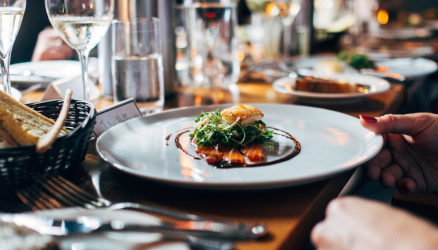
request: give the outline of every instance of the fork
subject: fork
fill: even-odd
[[[65,190],[59,193],[51,193],[63,202],[59,202],[46,193],[40,188],[33,189],[29,187],[16,192],[18,197],[22,200],[22,202],[31,207],[34,212],[45,210],[49,210],[58,208],[62,208],[66,206],[74,206],[74,202],[67,199],[76,199],[72,197],[73,193],[67,198],[61,195]],[[164,231],[160,233],[164,236],[160,241],[182,241],[189,245],[192,248],[203,250],[229,250],[234,249],[234,244],[232,241],[224,239],[209,239],[201,238],[188,234],[175,234],[170,231]],[[110,204],[110,202],[102,198],[96,198],[86,192],[60,176],[56,177],[52,177],[47,183],[54,182],[65,188],[71,188],[78,193],[75,193],[77,197],[92,199],[94,200],[89,203],[95,203]],[[46,185],[41,177],[37,177],[37,182],[44,184],[44,187],[50,192],[56,185],[52,183],[51,187],[47,186]],[[84,207],[93,208],[99,208],[87,203]],[[58,186],[57,189],[61,187]]]
[[[40,210],[51,209],[76,206],[83,207],[90,209],[99,208],[106,208],[112,210],[117,210],[129,208],[151,213],[154,213],[171,217],[183,220],[203,221],[211,219],[184,213],[162,209],[140,204],[127,202],[115,203],[101,197],[96,197],[92,195],[80,188],[61,176],[53,176],[48,179],[46,179],[40,176],[36,176],[35,179],[40,186],[36,185],[15,191],[20,200],[34,210],[35,206]],[[42,190],[44,189],[52,195],[49,195]]]
[[[247,223],[242,223],[218,221],[214,221],[208,218],[202,217],[196,215],[167,210],[130,202],[115,203],[100,197],[95,197],[75,185],[61,176],[53,176],[47,179],[37,175],[35,179],[39,185],[35,185],[16,191],[17,196],[22,202],[30,207],[34,211],[53,209],[68,207],[84,207],[90,209],[105,208],[111,210],[117,210],[129,208],[145,212],[163,215],[186,221],[198,221],[208,223],[213,223],[222,227],[222,230],[234,231],[239,239],[256,239],[268,233],[264,224],[259,224],[251,225]]]

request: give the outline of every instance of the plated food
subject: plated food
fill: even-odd
[[[275,128],[268,129],[265,123],[260,120],[265,116],[260,110],[253,106],[240,103],[232,107],[223,110],[219,109],[215,111],[200,114],[196,119],[196,126],[190,134],[191,142],[191,146],[195,148],[196,153],[209,164],[221,167],[252,166],[268,164],[266,155],[275,150],[275,141],[272,140]],[[291,135],[281,130],[283,136],[287,137],[294,141],[297,145],[296,150],[282,159],[283,160],[289,159],[300,152],[300,147],[299,142]],[[180,149],[188,155],[187,151],[180,146]]]
[[[276,80],[273,84],[273,88],[278,92],[294,96],[303,102],[321,105],[341,105],[358,103],[364,101],[369,96],[386,92],[390,89],[390,83],[386,80],[377,77],[355,74],[327,74],[313,73],[312,77],[330,80],[341,83],[355,84],[356,86],[355,90],[350,92],[337,92],[333,93],[327,92],[322,92],[299,90],[296,89],[296,78],[287,77]]]
[[[46,134],[50,131],[54,124],[54,121],[26,106],[17,101],[2,91],[0,91],[0,147],[7,147],[27,145],[34,145]],[[58,137],[66,135],[70,132],[64,128],[59,132]]]
[[[294,90],[299,91],[311,92],[320,93],[351,93],[360,92],[361,89],[358,87],[356,83],[352,82],[343,81],[327,79],[311,77],[306,77],[302,78],[297,78],[293,87]]]
[[[343,61],[347,63],[354,68],[358,70],[365,69],[376,69],[376,66],[377,67],[373,61],[369,59],[367,55],[346,51],[341,51],[337,56],[337,60],[339,61]]]

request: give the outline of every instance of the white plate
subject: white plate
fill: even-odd
[[[10,65],[11,79],[12,82],[18,84],[23,87],[27,87],[27,85],[38,83],[45,84],[45,88],[52,80],[51,78],[57,79],[68,78],[79,76],[82,74],[81,65],[80,61],[66,60],[55,60],[53,61],[47,61],[31,62],[19,63]],[[96,59],[94,58],[90,58],[89,66],[88,68],[90,73],[97,70]],[[12,74],[20,74],[26,71],[31,71],[34,76],[29,76],[29,77],[17,75]],[[43,78],[38,76],[51,77],[49,78]]]
[[[375,63],[380,66],[388,67],[388,72],[399,74],[403,75],[409,78],[414,78],[426,76],[436,72],[438,68],[437,63],[431,60],[423,58],[411,59],[413,58],[401,58],[397,59],[394,59],[382,61]]]
[[[438,70],[438,66],[435,61],[423,58],[418,58],[414,59],[410,58],[398,58],[394,59],[390,59],[374,62],[378,66],[383,66],[388,67],[388,72],[392,73],[401,74],[408,78],[414,78],[426,76],[435,72]],[[295,67],[299,69],[313,69],[315,65],[324,61],[336,61],[336,58],[332,55],[325,56],[318,56],[295,60],[294,63]]]
[[[14,88],[11,88],[11,94],[14,99],[18,101],[20,101],[22,97],[22,95],[20,91]],[[4,85],[0,84],[1,91],[3,91],[3,86]]]
[[[325,74],[313,73],[312,76],[321,77],[337,81],[343,82],[358,83],[368,85],[369,89],[368,93],[359,92],[349,93],[319,93],[300,91],[293,90],[296,78],[285,77],[274,81],[273,86],[274,90],[283,93],[292,95],[298,97],[302,101],[318,104],[329,105],[335,105],[355,103],[363,101],[368,96],[382,93],[386,91],[390,88],[389,82],[380,78],[369,76],[350,74]]]
[[[223,169],[208,165],[204,160],[196,160],[179,151],[174,142],[176,135],[183,130],[194,126],[196,117],[202,112],[208,112],[220,108],[225,109],[233,104],[224,105],[195,107],[176,109],[134,119],[118,125],[110,129],[100,136],[97,142],[97,150],[102,158],[124,172],[148,179],[175,185],[213,189],[262,189],[303,184],[323,179],[354,168],[372,158],[381,148],[383,144],[382,137],[367,130],[361,126],[358,119],[348,115],[323,109],[302,106],[271,104],[251,104],[260,109],[266,116],[262,119],[269,126],[286,131],[294,136],[301,144],[301,152],[293,158],[284,162],[267,166]],[[190,148],[188,136],[180,140],[184,148]],[[171,135],[168,142],[165,138]],[[286,151],[291,148],[281,148]]]

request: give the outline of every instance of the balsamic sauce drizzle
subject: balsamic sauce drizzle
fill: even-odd
[[[180,136],[188,132],[190,132],[190,130],[186,130],[181,132],[175,137],[175,143],[178,149],[185,154],[193,159],[200,160],[202,159],[199,157],[194,156],[188,153],[182,146],[179,141]]]
[[[262,162],[250,164],[241,164],[221,162],[220,163],[213,165],[220,168],[226,168],[249,167],[254,167],[271,165],[286,161],[292,158],[298,154],[301,150],[301,146],[298,140],[288,132],[276,128],[270,127],[266,127],[280,132],[282,133],[274,132],[274,134],[287,138],[293,141],[296,146],[294,150],[286,156],[276,160],[268,162]],[[189,153],[184,149],[178,139],[184,134],[190,132],[189,128],[185,128],[179,131],[181,131],[175,138],[175,144],[178,149],[185,154],[193,159],[198,160],[202,160],[200,157],[194,156]],[[166,137],[167,143],[172,134],[171,134]]]
[[[172,135],[173,134],[169,134],[165,139],[166,139],[166,146],[169,146],[169,142],[170,138]]]

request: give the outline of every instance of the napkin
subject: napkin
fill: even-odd
[[[73,99],[77,99],[82,100],[84,99],[82,79],[82,76],[78,76],[76,77],[57,80],[51,83],[43,95],[41,101],[45,101],[57,99],[64,99],[64,95],[67,89],[71,89],[73,92]],[[89,82],[90,100],[94,100],[100,98],[100,92],[93,80],[89,77]]]

